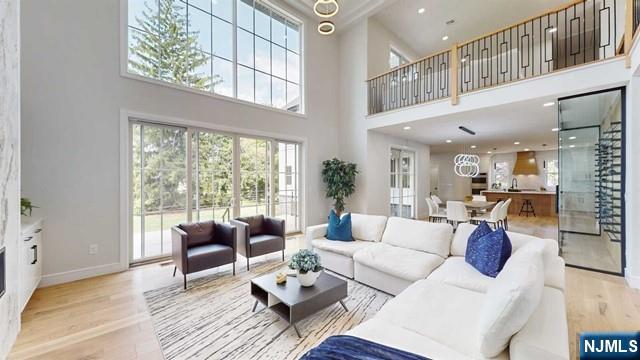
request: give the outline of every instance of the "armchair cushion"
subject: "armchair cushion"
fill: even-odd
[[[251,254],[257,256],[279,251],[284,249],[284,238],[276,235],[268,235],[265,234],[261,235],[251,236],[250,240],[249,240],[251,248]]]
[[[264,215],[254,215],[256,216],[243,217],[239,217],[235,219],[238,221],[243,222],[249,225],[250,232],[250,236],[259,235],[264,233],[263,225],[264,221]]]
[[[187,255],[189,266],[189,272],[195,272],[215,267],[223,264],[227,264],[233,262],[234,256],[234,251],[232,247],[220,244],[209,244],[189,248],[187,251]]]
[[[179,228],[183,230],[187,235],[187,247],[189,248],[202,245],[211,243],[214,236],[215,230],[215,221],[203,221],[205,222],[191,223],[184,223],[179,225]]]

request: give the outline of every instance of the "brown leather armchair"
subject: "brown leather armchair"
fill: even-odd
[[[282,259],[284,262],[285,238],[285,221],[282,219],[273,218],[262,215],[248,217],[239,217],[229,222],[237,228],[238,244],[238,252],[247,259],[247,270],[249,270],[249,259],[253,257],[264,255],[282,250]]]
[[[184,289],[186,289],[187,275],[193,273],[213,268],[231,263],[233,264],[233,273],[235,276],[235,262],[237,258],[236,254],[237,250],[236,228],[228,224],[206,221],[197,223],[185,223],[172,227],[172,258],[175,265],[173,276],[175,277],[177,268],[182,272],[184,279]]]

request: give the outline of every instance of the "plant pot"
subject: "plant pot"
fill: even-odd
[[[297,273],[297,279],[301,286],[305,287],[309,287],[314,285],[322,270],[321,270],[317,272],[312,272],[310,271],[305,273],[301,273],[299,270]]]

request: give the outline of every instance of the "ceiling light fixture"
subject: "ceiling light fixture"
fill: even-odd
[[[468,60],[466,58],[462,58],[461,61],[461,62],[465,62]]]
[[[530,151],[530,149],[529,148],[525,148],[524,151]]]
[[[555,105],[555,102],[547,102],[543,104],[543,107],[549,107]]]
[[[448,143],[452,143],[452,140],[449,140],[449,139],[444,142]]]
[[[552,128],[551,131],[553,132],[557,132],[561,130],[560,128]]]
[[[406,126],[402,129],[405,130],[409,130],[412,128],[410,126]]]
[[[492,151],[488,151],[487,154],[492,154]]]
[[[318,16],[324,18],[329,18],[335,16],[339,10],[339,6],[336,0],[316,0],[316,1],[313,7],[314,13]],[[320,5],[325,10],[324,12],[320,11]]]
[[[444,41],[448,40],[449,37],[446,35],[442,37],[443,42]]]
[[[419,14],[423,14],[425,12],[425,8],[419,8],[418,11]]]
[[[475,149],[478,147],[476,145],[472,145],[471,148],[471,149]]]
[[[576,138],[576,136],[573,136],[569,137],[569,140],[575,140]]]
[[[461,152],[454,157],[454,171],[458,176],[463,177],[474,177],[478,175],[480,170],[479,167],[480,159],[478,155],[472,154],[470,150],[464,145]]]
[[[553,27],[549,29],[548,32],[551,33],[557,32],[558,29],[555,27]]]
[[[569,148],[575,148],[575,145],[570,145]]]
[[[514,142],[514,145],[519,145],[520,143],[521,142],[518,141]]]
[[[330,21],[323,21],[318,25],[317,29],[320,34],[324,35],[328,35],[332,34],[335,30],[335,25]]]

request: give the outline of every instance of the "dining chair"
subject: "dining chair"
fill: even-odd
[[[502,223],[505,230],[508,230],[508,210],[512,201],[512,199],[510,198],[506,200],[502,206],[500,214],[500,222]]]
[[[447,201],[446,205],[447,209],[447,221],[450,223],[456,228],[459,223],[464,222],[469,222],[471,219],[464,203],[460,201]]]
[[[487,200],[486,196],[482,195],[472,195],[472,201],[477,202],[486,202]]]
[[[441,213],[440,212],[439,208],[431,198],[428,197],[424,199],[427,203],[429,214],[429,218],[427,219],[431,222],[441,222],[446,219],[446,215]]]
[[[437,206],[439,206],[443,205],[443,202],[437,195],[433,194],[432,193],[431,198]]]
[[[478,224],[485,220],[489,225],[493,225],[494,229],[500,228],[501,220],[502,208],[505,202],[501,201],[495,205],[490,213],[481,216],[473,217],[470,222]]]

